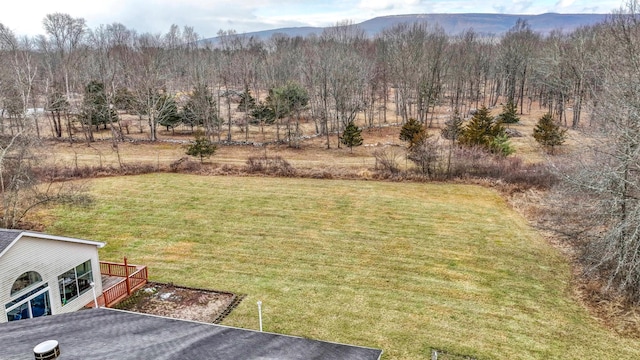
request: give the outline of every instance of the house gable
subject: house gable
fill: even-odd
[[[104,247],[107,243],[81,239],[59,236],[35,232],[4,229],[0,229],[0,258],[23,237],[27,237],[72,243],[92,245],[98,248]]]

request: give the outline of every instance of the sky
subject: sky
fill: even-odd
[[[468,0],[237,0],[233,1],[227,0],[10,0],[0,11],[0,22],[19,36],[43,34],[42,19],[48,14],[59,12],[68,14],[75,18],[84,18],[89,28],[95,28],[102,24],[120,23],[139,32],[166,33],[172,24],[180,26],[191,26],[203,38],[214,37],[219,30],[234,30],[240,33],[288,27],[313,26],[325,27],[334,25],[340,21],[348,20],[357,23],[379,16],[427,13],[494,13],[517,14],[540,14],[548,12],[567,13],[610,13],[623,5],[626,0],[496,0],[490,1]]]

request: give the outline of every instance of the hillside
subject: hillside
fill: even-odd
[[[425,22],[429,24],[439,24],[448,35],[456,35],[468,29],[472,29],[483,34],[501,35],[510,29],[520,19],[526,20],[534,31],[547,34],[553,30],[560,29],[567,32],[572,31],[582,26],[591,25],[606,20],[607,14],[568,14],[548,13],[537,15],[495,14],[478,14],[414,14],[377,17],[354,25],[363,29],[368,36],[373,37],[379,34],[384,30],[401,23]],[[326,29],[322,27],[291,27],[244,33],[248,36],[254,36],[262,40],[268,39],[275,34],[282,34],[292,37],[300,36],[304,37],[314,34],[319,35]],[[218,37],[213,37],[202,40],[206,42],[217,42]]]

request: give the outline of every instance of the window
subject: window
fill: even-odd
[[[84,293],[91,288],[91,283],[93,280],[91,268],[91,261],[89,260],[67,271],[58,277],[61,302],[64,305]]]
[[[42,278],[40,274],[36,272],[32,271],[28,271],[19,276],[12,286],[10,294],[12,297],[16,293],[31,286],[31,285],[36,284],[42,282]]]
[[[12,321],[36,317],[50,315],[52,314],[49,298],[49,287],[45,284],[34,289],[5,305],[5,309],[8,321]]]

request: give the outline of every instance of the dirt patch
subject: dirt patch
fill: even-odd
[[[178,286],[173,284],[155,283],[150,282],[134,293],[131,297],[117,305],[116,308],[131,311],[174,318],[211,323],[219,323],[237,306],[244,296],[231,293],[204,289],[198,289]]]

